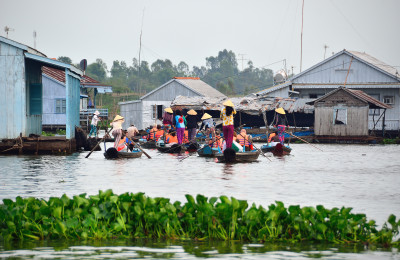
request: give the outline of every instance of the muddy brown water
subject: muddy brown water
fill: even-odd
[[[47,198],[64,194],[71,196],[83,193],[90,195],[97,194],[99,190],[111,189],[118,194],[126,192],[143,192],[150,197],[167,197],[174,201],[185,201],[185,194],[202,194],[209,197],[227,195],[266,207],[276,201],[282,201],[286,207],[290,205],[310,206],[323,205],[327,208],[340,207],[353,207],[353,212],[366,214],[368,219],[374,219],[380,227],[392,213],[400,218],[400,145],[316,145],[322,152],[307,144],[291,144],[293,154],[281,158],[270,156],[271,161],[261,156],[257,162],[251,163],[230,165],[218,163],[213,158],[201,158],[196,155],[183,159],[188,155],[162,154],[155,150],[145,150],[153,159],[143,156],[137,159],[105,160],[102,151],[93,152],[89,158],[85,158],[88,152],[76,153],[69,156],[0,156],[0,199],[9,198],[13,199],[17,196]],[[160,258],[184,259],[202,257],[229,259],[233,258],[254,259],[272,258],[277,259],[305,259],[310,258],[337,259],[400,259],[400,253],[395,249],[348,248],[331,245],[280,245],[250,244],[235,242],[205,242],[197,244],[192,242],[117,241],[87,242],[43,241],[36,243],[22,243],[0,244],[0,258],[40,259],[51,258],[69,259]]]

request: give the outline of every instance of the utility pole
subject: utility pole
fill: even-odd
[[[237,55],[242,57],[242,58],[238,60],[241,60],[242,64],[242,72],[244,67],[243,61],[247,60],[246,61],[249,59],[244,59],[244,56],[248,54],[239,54]]]
[[[324,49],[324,59],[325,59],[327,47],[328,48],[330,47],[325,44],[324,47],[325,51]]]
[[[303,22],[304,6],[304,0],[302,2],[302,17],[301,32],[301,48],[300,63],[300,73],[302,70],[302,57],[303,41]]]
[[[36,31],[33,31],[34,45],[34,49],[36,49],[36,39],[37,35]]]

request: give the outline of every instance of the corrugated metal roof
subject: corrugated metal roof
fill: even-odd
[[[302,89],[335,89],[339,87],[343,86],[343,83],[338,83],[334,84],[330,83],[325,84],[321,83],[315,84],[307,84],[303,83],[305,84],[294,84],[292,85],[295,90]],[[371,88],[371,89],[392,88],[400,88],[400,84],[394,83],[388,83],[384,84],[384,83],[364,84],[363,83],[357,84],[351,83],[350,85],[349,82],[346,86],[354,88],[359,88],[366,89]]]
[[[345,91],[356,98],[357,98],[369,104],[370,108],[377,108],[388,109],[392,108],[392,107],[384,103],[383,103],[376,99],[368,95],[364,92],[360,90],[349,89],[344,87],[340,87],[336,89],[319,98],[308,103],[310,104],[314,104],[330,96],[339,91]]]
[[[348,52],[370,64],[377,67],[382,70],[398,78],[400,77],[398,70],[392,66],[391,66],[364,52],[352,51],[348,51]]]
[[[313,105],[306,104],[313,99],[302,99],[280,98],[268,98],[261,100],[257,98],[249,97],[240,97],[236,98],[230,98],[234,105],[237,111],[241,111],[245,113],[254,115],[259,114],[264,111],[270,111],[275,109],[279,107],[283,107],[287,113],[291,113],[295,112],[304,113],[313,113],[314,109]],[[192,109],[199,110],[221,110],[223,107],[223,102],[229,98],[195,97],[190,97],[178,96],[171,102],[171,107],[176,107]]]
[[[264,95],[269,93],[283,88],[287,86],[291,85],[291,81],[286,81],[286,82],[276,85],[260,91],[255,93],[257,95]]]
[[[65,84],[65,71],[52,68],[46,66],[42,66],[42,73],[60,82]],[[96,86],[107,87],[111,88],[111,86],[103,84],[88,76],[84,75],[83,75],[81,79],[81,85],[83,85],[86,87],[94,87]]]
[[[187,79],[179,78],[178,78],[174,80],[176,80],[181,83],[199,93],[207,97],[226,97],[225,95],[214,88],[203,81],[199,79],[193,79],[185,78]]]

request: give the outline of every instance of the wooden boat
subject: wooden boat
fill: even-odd
[[[143,152],[136,148],[131,151],[118,151],[114,148],[109,148],[105,153],[104,151],[104,155],[106,159],[110,159],[127,158],[137,158],[141,157]]]
[[[197,150],[198,155],[201,157],[215,157],[216,154],[219,153],[218,148],[212,148],[208,145],[207,145]]]
[[[270,152],[274,155],[276,156],[289,155],[292,149],[288,146],[284,146],[279,143],[275,146],[272,146],[268,144],[264,145],[261,146],[261,151],[265,153]]]
[[[157,145],[156,147],[159,152],[164,153],[183,153],[187,150],[186,149],[185,145],[181,145],[174,143],[176,144],[169,145],[171,144],[167,144],[163,146],[158,144]]]
[[[145,142],[139,142],[140,147],[148,149],[155,149],[157,148],[156,143],[155,141],[149,141]]]
[[[231,157],[230,162],[234,163],[239,162],[253,162],[257,160],[259,156],[260,152],[256,150],[251,150],[253,151],[240,152],[236,152],[234,156],[235,157]],[[226,158],[224,154],[225,153],[218,153],[214,156],[217,158],[218,162],[226,162]]]

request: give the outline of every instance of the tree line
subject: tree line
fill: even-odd
[[[139,61],[135,58],[132,59],[132,64],[128,65],[125,61],[114,60],[110,70],[104,61],[100,58],[87,66],[86,75],[95,79],[102,83],[112,85],[114,93],[128,93],[133,92],[138,94],[136,98],[142,95],[149,92],[165,83],[174,77],[198,77],[211,86],[228,96],[241,96],[261,90],[273,85],[273,71],[270,69],[254,67],[252,61],[248,61],[246,69],[239,70],[236,55],[233,51],[224,50],[219,52],[218,55],[207,57],[205,66],[193,66],[191,70],[189,66],[186,62],[182,61],[175,65],[168,59],[163,60],[159,59],[151,64],[146,61]],[[69,57],[61,56],[57,60],[80,67],[73,63]],[[105,105],[111,101],[110,98],[106,98]],[[130,99],[135,99],[132,95]],[[113,101],[121,101],[120,97],[118,100]]]

